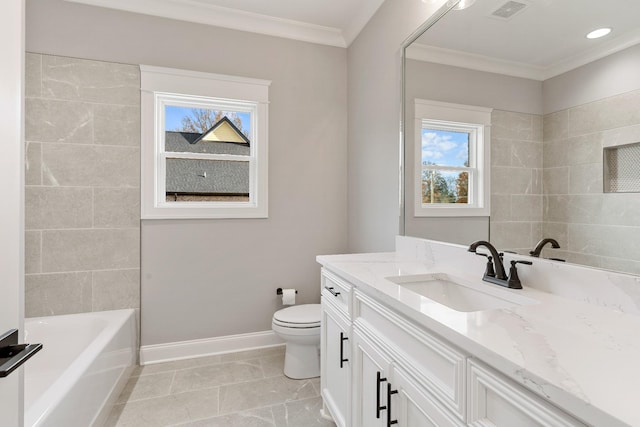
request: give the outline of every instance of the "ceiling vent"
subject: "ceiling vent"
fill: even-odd
[[[501,6],[492,13],[491,16],[497,18],[506,20],[511,18],[526,8],[528,4],[517,1],[507,1]]]

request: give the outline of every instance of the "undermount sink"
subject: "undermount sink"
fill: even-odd
[[[410,291],[418,294],[438,303],[460,312],[469,312],[512,307],[516,306],[538,304],[536,300],[517,294],[518,291],[509,291],[491,284],[467,282],[442,273],[400,276],[387,277],[386,279]]]

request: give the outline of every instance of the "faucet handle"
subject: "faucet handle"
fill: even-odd
[[[487,254],[481,253],[476,252],[476,256],[477,255],[483,256],[487,258],[487,262],[485,271],[484,276],[487,277],[495,277],[495,271],[493,265],[493,257]]]
[[[508,279],[507,283],[509,288],[516,289],[523,289],[518,275],[516,266],[518,263],[526,265],[532,265],[532,261],[516,260],[510,261],[511,265]]]

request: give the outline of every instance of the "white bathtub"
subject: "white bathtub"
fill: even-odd
[[[25,427],[84,427],[101,425],[130,375],[136,361],[137,341],[136,324],[134,310],[115,310],[110,311],[25,319],[25,343],[43,343],[43,349],[25,364]]]

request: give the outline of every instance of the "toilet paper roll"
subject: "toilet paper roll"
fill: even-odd
[[[283,305],[293,305],[295,304],[295,300],[296,290],[294,289],[283,289],[282,292],[282,299]]]

